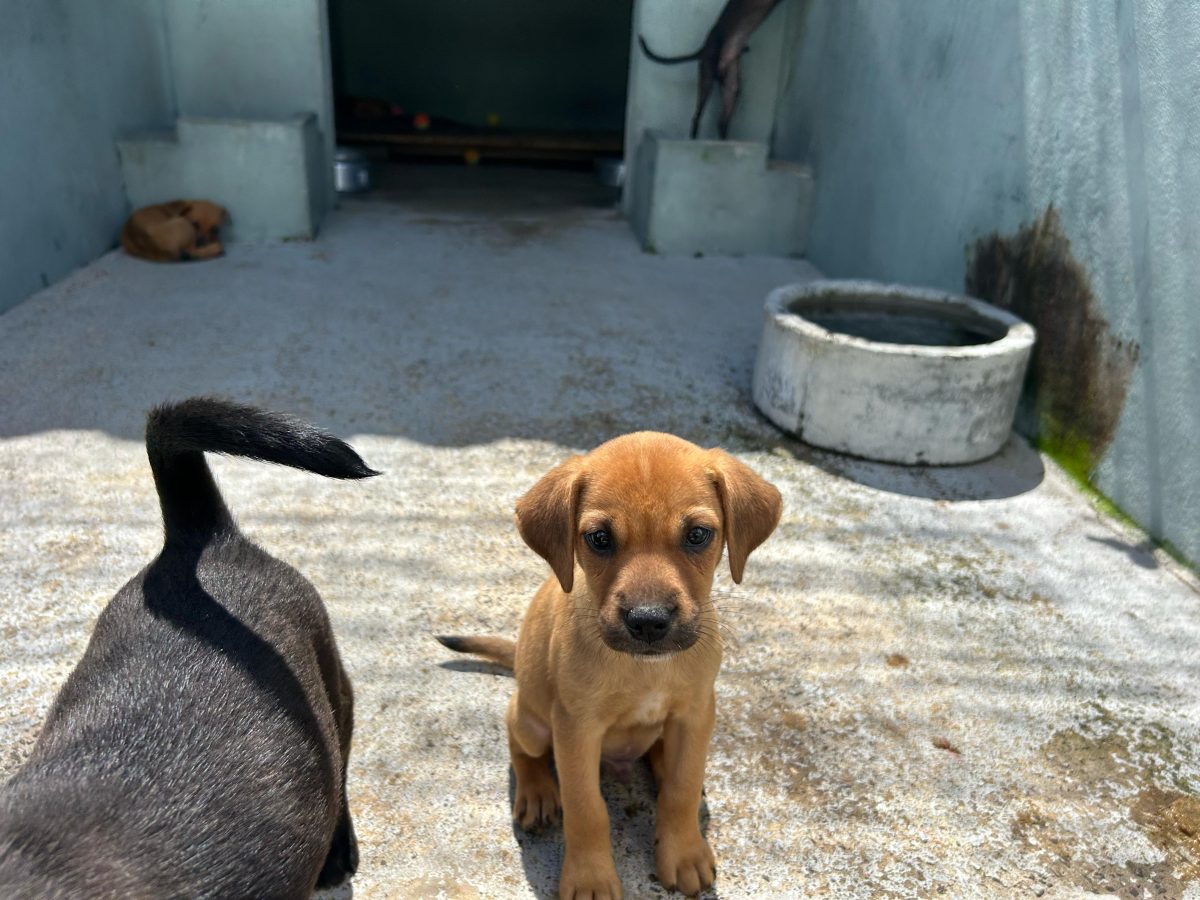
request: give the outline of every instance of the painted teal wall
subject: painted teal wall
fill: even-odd
[[[316,113],[323,152],[319,216],[333,202],[332,157],[334,139],[326,0],[0,0],[0,237],[0,311],[7,308],[113,247],[128,210],[115,141],[136,133],[173,127],[177,115],[287,119],[301,113]]]
[[[332,164],[334,141],[331,77],[329,65],[329,18],[325,0],[160,0],[164,10],[179,115],[213,117],[287,119],[299,114],[316,113],[318,128],[328,164],[324,166],[326,207],[334,201]]]
[[[121,223],[128,212],[114,140],[122,132],[169,125],[174,113],[167,71],[160,0],[0,0],[0,311],[10,307],[114,246]]]
[[[1034,0],[920,0],[788,0],[799,8],[793,14],[794,63],[777,108],[774,148],[778,156],[812,163],[816,179],[809,254],[814,263],[831,276],[866,276],[962,290],[968,245],[991,232],[1010,233],[1053,203],[1113,332],[1141,348],[1117,431],[1093,476],[1093,483],[1157,537],[1169,540],[1194,561],[1200,558],[1200,247],[1200,6],[1190,0],[1081,0],[1069,4]]]
[[[623,127],[633,0],[571,3],[558,0],[330,0],[337,90],[348,95],[387,99],[412,112],[420,111],[482,126],[490,112],[499,114],[502,125],[516,128],[619,131]]]

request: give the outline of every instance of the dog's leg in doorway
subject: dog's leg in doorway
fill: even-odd
[[[721,76],[722,99],[722,107],[718,125],[718,132],[722,140],[727,140],[730,123],[741,91],[740,82],[740,59],[735,56],[724,69]]]
[[[709,63],[708,59],[701,59],[699,67],[699,74],[697,102],[691,126],[690,136],[693,141],[697,138],[701,117],[706,104],[716,82],[716,67]]]

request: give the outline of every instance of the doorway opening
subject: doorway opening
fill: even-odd
[[[329,0],[337,143],[374,149],[391,160],[443,161],[469,165],[503,162],[589,169],[599,160],[618,158],[622,155],[633,0],[606,0],[602,3],[564,3],[559,0],[411,0]]]

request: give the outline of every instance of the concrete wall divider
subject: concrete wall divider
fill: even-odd
[[[755,254],[801,256],[806,247],[812,180],[809,170],[802,165],[769,163],[765,142],[671,139],[651,130],[639,142],[632,180],[630,222],[644,249],[669,254]]]
[[[247,120],[195,117],[180,118],[176,132],[158,132],[117,142],[129,202],[135,207],[181,198],[208,199],[228,208],[232,221],[225,234],[231,237],[256,240],[314,237],[324,203],[324,157],[314,115],[308,114],[281,120]]]

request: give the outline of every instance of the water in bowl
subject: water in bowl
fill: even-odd
[[[868,310],[853,310],[807,309],[803,312],[804,318],[830,331],[881,343],[929,346],[971,346],[993,342],[997,337],[964,323],[930,315],[908,312],[888,312],[876,309]]]

